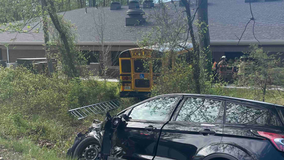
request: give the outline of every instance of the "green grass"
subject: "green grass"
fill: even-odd
[[[223,91],[218,93],[220,93],[219,95],[234,97],[241,98],[250,99],[255,100],[262,101],[262,96],[259,90],[244,89],[236,88],[231,89],[233,88],[227,89],[229,88],[225,88],[221,90]],[[283,105],[284,107],[284,92],[282,91],[268,90],[265,97],[265,102],[274,103],[274,104]]]
[[[57,152],[54,150],[43,147],[40,147],[30,140],[25,138],[19,139],[5,139],[0,137],[0,145],[3,145],[5,148],[12,149],[16,152],[22,153],[23,159],[30,160],[67,160],[67,158],[65,157],[59,157]]]
[[[26,117],[20,114],[8,114],[0,113],[0,117],[4,117],[0,122],[0,145],[4,145],[5,148],[12,149],[17,152],[19,152],[24,155],[24,159],[40,159],[56,160],[60,159],[65,160],[66,152],[73,144],[74,139],[77,133],[80,132],[84,133],[89,127],[94,119],[104,120],[104,115],[89,115],[86,119],[82,120],[75,120],[68,124],[64,123],[54,120],[40,117],[35,115],[31,118]],[[121,99],[121,106],[115,110],[110,113],[113,115],[127,107],[132,105],[136,101],[133,99],[128,99],[124,98],[126,99]]]
[[[44,159],[60,159],[65,156],[68,148],[72,146],[75,137],[78,132],[85,132],[95,117],[91,117],[83,121],[79,121],[73,117],[68,112],[69,109],[118,98],[118,90],[117,83],[99,82],[91,79],[85,80],[81,80],[77,78],[73,79],[62,79],[61,76],[55,75],[52,77],[48,77],[39,74],[35,74],[24,68],[19,67],[15,69],[7,68],[0,68],[0,118],[0,136],[2,139],[1,143],[5,143],[5,138],[12,142],[9,146],[6,142],[6,146],[12,148],[17,151],[27,155],[27,160],[32,158],[40,159],[40,152],[50,152],[49,158],[41,158]],[[103,115],[97,115],[97,118],[103,119]],[[32,144],[39,147],[36,149]],[[33,150],[27,151],[28,148]]]

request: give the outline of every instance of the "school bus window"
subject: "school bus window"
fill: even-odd
[[[153,72],[156,73],[161,73],[162,61],[160,59],[156,59],[154,60],[153,61]]]
[[[136,87],[145,88],[149,88],[150,86],[150,81],[148,80],[136,79],[135,81],[135,85]]]
[[[135,72],[139,73],[144,72],[144,73],[149,72],[149,67],[148,69],[145,65],[147,64],[144,64],[144,61],[140,59],[136,59],[138,60],[134,60],[134,68]]]
[[[121,64],[122,72],[125,73],[130,73],[131,71],[131,61],[129,60],[121,60]]]
[[[130,51],[125,51],[120,54],[120,58],[130,58],[131,56]]]

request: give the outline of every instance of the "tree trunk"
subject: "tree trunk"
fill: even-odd
[[[68,5],[70,11],[71,9],[71,0],[68,0]]]
[[[82,9],[84,6],[84,0],[80,0],[81,6]]]
[[[64,0],[61,0],[61,10],[59,11],[64,11]]]
[[[205,57],[205,64],[203,64],[207,67],[205,68],[207,71],[209,76],[212,72],[212,53],[210,50],[210,39],[208,23],[208,0],[198,0],[198,4],[199,8],[198,13],[198,18],[200,25],[198,28],[199,36],[199,47],[200,53],[204,55],[204,56],[201,57]]]
[[[49,76],[52,75],[53,71],[53,66],[50,53],[50,47],[48,43],[49,41],[48,25],[47,19],[47,15],[46,17],[45,12],[46,2],[45,4],[42,0],[42,8],[43,24],[44,37],[45,49],[45,53],[47,61],[48,68],[48,72]]]
[[[80,0],[77,0],[77,8],[80,8]]]
[[[75,57],[72,55],[70,47],[71,47],[68,41],[67,36],[68,36],[66,30],[60,25],[62,25],[58,18],[55,6],[53,0],[42,0],[49,6],[48,9],[49,15],[55,27],[59,34],[61,41],[62,41],[66,52],[65,55],[62,52],[64,59],[65,66],[66,65],[68,66],[69,70],[68,74],[67,72],[68,77],[77,77],[79,76],[75,66],[74,61]]]
[[[266,77],[265,83],[263,89],[263,97],[262,98],[263,102],[265,102],[265,98],[267,86],[267,79]]]
[[[187,0],[182,0],[182,2],[185,6],[186,10],[187,18],[188,32],[190,33],[191,39],[193,46],[193,50],[194,48],[192,59],[193,57],[193,75],[195,83],[195,92],[199,94],[201,93],[200,78],[200,52],[198,48],[198,44],[196,43],[195,36],[193,32],[192,17],[191,15],[190,4]],[[186,53],[188,54],[187,57],[191,56],[190,55],[190,52]]]

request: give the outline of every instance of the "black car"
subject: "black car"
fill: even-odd
[[[100,159],[118,159],[141,160],[149,159],[160,160],[160,159],[171,160],[175,159],[182,160],[284,160],[284,110],[283,106],[256,101],[222,96],[183,94],[169,94],[151,98],[134,105],[124,110],[114,117],[107,116],[106,121],[100,123],[96,121],[87,133],[78,135],[72,148],[69,149],[68,154],[79,159],[95,160]]]

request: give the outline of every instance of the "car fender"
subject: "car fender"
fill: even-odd
[[[73,157],[74,152],[78,145],[81,141],[88,137],[92,137],[97,141],[98,141],[101,146],[101,141],[100,136],[101,138],[101,133],[99,131],[93,130],[85,134],[82,134],[81,132],[77,134],[77,135],[75,139],[72,147],[68,149],[67,154],[68,156]]]
[[[89,137],[92,137],[98,141],[101,146],[102,138],[102,133],[103,135],[102,131],[95,130],[95,131],[90,132],[86,135]]]
[[[236,144],[232,143],[215,143],[217,144],[212,144],[208,146],[201,148],[194,157],[194,160],[198,160],[202,159],[202,160],[207,158],[208,160],[208,157],[214,155],[216,158],[216,154],[223,155],[227,155],[232,156],[232,159],[243,160],[257,160],[257,157],[248,150]],[[222,156],[220,157],[221,159],[222,157]],[[225,157],[224,157],[223,158],[227,158]]]

